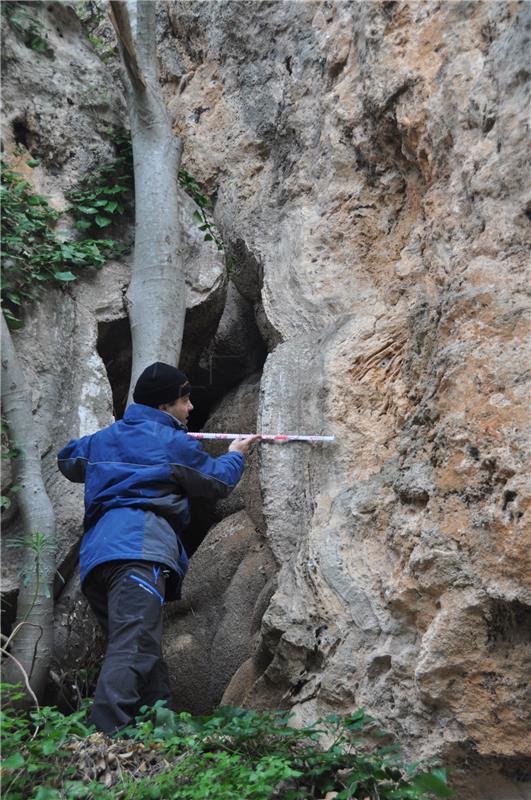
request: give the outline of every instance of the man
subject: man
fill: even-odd
[[[169,365],[158,362],[146,368],[137,381],[133,395],[134,401],[127,409],[123,419],[96,433],[68,443],[58,454],[59,469],[70,481],[85,482],[84,534],[80,554],[80,577],[83,591],[108,637],[106,654],[97,684],[90,720],[102,731],[110,735],[130,723],[142,705],[151,705],[158,699],[171,700],[168,673],[161,654],[162,606],[165,600],[177,599],[188,564],[187,555],[178,536],[190,522],[189,497],[200,496],[218,498],[228,495],[240,480],[245,464],[244,457],[259,435],[233,441],[227,453],[217,458],[210,457],[196,440],[187,435],[186,421],[193,407],[190,401],[190,385],[184,373]]]

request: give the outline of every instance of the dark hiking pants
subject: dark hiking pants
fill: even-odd
[[[96,567],[85,580],[83,590],[93,611],[108,636],[106,653],[97,684],[90,720],[98,730],[110,735],[132,722],[142,704],[150,706],[160,699],[170,702],[171,696],[167,668],[162,658],[161,646],[162,632],[162,611],[168,572],[162,565],[144,561],[110,561]]]

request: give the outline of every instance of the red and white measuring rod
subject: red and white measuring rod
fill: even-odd
[[[317,442],[334,442],[335,436],[306,435],[285,435],[261,434],[261,441],[294,441]],[[199,440],[231,440],[250,437],[256,435],[251,433],[245,434],[237,433],[217,433],[189,432],[189,435]]]

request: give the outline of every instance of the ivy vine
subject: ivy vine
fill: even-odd
[[[69,241],[59,238],[53,229],[60,214],[51,207],[46,197],[34,192],[30,183],[19,173],[12,169],[4,157],[1,161],[2,172],[0,190],[0,198],[2,209],[2,228],[0,240],[3,257],[3,266],[0,286],[4,315],[10,328],[14,329],[22,327],[22,307],[38,298],[45,284],[64,284],[77,279],[74,271],[89,267],[101,267],[114,251],[116,244],[113,240],[91,238],[80,241]],[[26,163],[30,166],[36,166],[38,161],[33,159]]]
[[[66,195],[71,204],[69,211],[76,220],[76,227],[81,231],[97,232],[97,228],[104,228],[112,224],[118,216],[124,215],[132,203],[133,177],[133,159],[130,135],[128,131],[109,128],[104,131],[113,140],[118,153],[114,160],[98,168],[80,182],[78,188]],[[192,218],[204,236],[204,241],[213,241],[221,252],[225,249],[224,244],[217,234],[210,216],[213,203],[202,191],[196,179],[182,168],[178,175],[180,186],[193,200],[197,206]]]
[[[204,241],[212,241],[216,244],[218,251],[224,251],[225,247],[223,241],[216,235],[216,231],[208,215],[212,207],[212,203],[209,198],[202,193],[198,183],[186,170],[182,169],[179,173],[179,182],[184,191],[194,200],[198,208],[193,214],[194,221],[198,224],[199,230],[204,233]]]
[[[46,197],[34,192],[30,182],[11,168],[6,158],[1,159],[2,173],[0,195],[2,207],[2,231],[0,240],[3,254],[3,268],[0,287],[4,314],[10,329],[22,328],[22,307],[40,296],[43,284],[64,284],[77,279],[76,271],[88,267],[101,267],[110,257],[122,254],[125,249],[124,245],[110,238],[102,238],[102,231],[130,211],[133,201],[133,161],[130,134],[124,130],[106,129],[116,148],[116,157],[91,172],[66,196],[70,203],[68,211],[74,218],[77,230],[91,237],[78,241],[63,240],[53,231],[60,214],[51,207]],[[211,218],[212,202],[203,192],[195,178],[182,168],[178,176],[180,185],[197,205],[192,217],[203,234],[204,241],[212,241],[220,252],[226,250],[223,241],[217,234]],[[34,167],[41,163],[36,159],[28,159],[27,166]]]
[[[132,201],[133,175],[132,148],[129,133],[123,130],[109,128],[104,131],[114,142],[117,153],[113,160],[97,168],[81,180],[77,188],[66,195],[71,204],[69,210],[76,221],[76,228],[83,232],[95,232],[110,225],[120,216],[124,215],[131,205]]]

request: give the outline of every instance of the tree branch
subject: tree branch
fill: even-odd
[[[138,58],[131,27],[127,4],[124,0],[110,0],[110,8],[109,12],[111,21],[118,37],[122,53],[122,59],[127,71],[132,84],[137,91],[143,91],[146,87],[146,83],[138,62]]]

